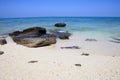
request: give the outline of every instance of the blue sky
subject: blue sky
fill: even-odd
[[[0,18],[18,17],[38,17],[55,16],[100,16],[105,17],[103,16],[107,17],[109,16],[110,17],[120,17],[120,0],[0,0]]]

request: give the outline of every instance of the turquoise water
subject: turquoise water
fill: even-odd
[[[44,27],[48,29],[55,29],[54,24],[58,22],[63,22],[67,24],[66,28],[64,28],[72,32],[91,32],[89,33],[93,32],[95,36],[98,33],[100,33],[104,35],[115,36],[119,36],[120,38],[120,18],[114,17],[105,17],[107,18],[103,17],[38,17],[36,18],[10,18],[0,19],[0,35],[12,32],[17,30],[21,30],[29,27],[37,26]]]

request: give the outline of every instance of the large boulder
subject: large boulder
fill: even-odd
[[[57,23],[53,26],[58,27],[65,27],[67,25],[64,23]]]
[[[22,36],[18,36],[13,38],[14,41],[19,44],[29,47],[33,47],[33,48],[47,46],[53,44],[57,43],[56,42],[56,37],[52,34],[47,34],[43,35],[38,37],[39,36],[36,37],[35,35],[34,37],[32,36],[33,37],[27,36],[29,37],[25,36],[26,37]]]
[[[8,44],[7,43],[5,39],[0,39],[0,45]]]
[[[23,35],[42,35],[47,33],[45,32],[47,32],[45,28],[41,27],[34,27],[26,29],[25,29],[22,31],[16,31],[12,33],[8,34],[13,37]]]

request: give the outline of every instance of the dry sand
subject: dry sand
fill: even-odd
[[[2,55],[0,55],[0,80],[120,80],[120,45],[115,43],[112,43],[106,40],[98,39],[98,41],[96,42],[87,42],[86,43],[85,38],[72,37],[70,40],[61,41],[63,40],[58,40],[56,45],[52,45],[47,47],[35,48],[28,48],[24,46],[15,44],[10,38],[11,37],[7,37],[8,44],[1,46],[0,44],[0,51],[4,51],[5,53]],[[63,47],[66,46],[79,46],[82,48],[80,49],[62,49],[59,47]],[[84,53],[88,53],[91,55],[87,56],[82,56],[80,55],[84,52]],[[78,66],[74,65],[76,64],[80,64]]]

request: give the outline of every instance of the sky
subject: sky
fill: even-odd
[[[62,16],[78,16],[83,17],[87,16],[88,17],[93,17],[91,16],[96,17],[94,16],[99,17],[120,17],[120,0],[0,0],[0,18],[6,18],[23,17],[45,17]]]

